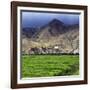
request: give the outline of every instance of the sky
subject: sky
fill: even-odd
[[[22,11],[22,15],[21,13],[22,17],[22,26],[23,28],[28,27],[40,27],[50,22],[51,20],[56,19],[60,20],[61,21],[65,24],[67,25],[70,24],[68,25],[74,24],[78,24],[79,22],[79,15],[81,14],[77,14],[65,13],[61,12],[63,13],[53,13],[39,12],[29,12],[31,11],[27,12],[29,11],[25,12],[27,11]]]

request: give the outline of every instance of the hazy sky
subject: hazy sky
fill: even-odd
[[[22,15],[22,27],[40,27],[46,24],[52,20],[55,19],[57,19],[61,21],[66,24],[78,24],[79,22],[79,14],[72,14],[68,13],[70,14],[64,13],[52,13],[38,12],[24,12],[23,10]]]

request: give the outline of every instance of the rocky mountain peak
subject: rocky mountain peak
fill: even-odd
[[[53,19],[50,23],[49,21],[49,25],[54,26],[60,26],[64,24],[63,22],[57,19]]]

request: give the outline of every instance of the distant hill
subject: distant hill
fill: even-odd
[[[33,47],[39,47],[37,48],[44,47],[51,47],[58,46],[58,47],[62,52],[67,53],[72,53],[76,52],[79,53],[79,26],[78,24],[72,25],[65,25],[62,21],[55,19],[54,19],[45,25],[39,28],[23,28],[22,33],[22,51],[25,51],[23,52],[28,53],[28,50]]]
[[[27,28],[23,28],[22,31],[22,37],[25,38],[23,37],[31,38],[35,33],[37,29],[35,28],[25,27]]]

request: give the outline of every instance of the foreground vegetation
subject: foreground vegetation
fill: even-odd
[[[55,76],[59,76],[74,75],[78,75],[79,73],[79,55],[23,55],[22,58],[22,77],[44,77]]]

